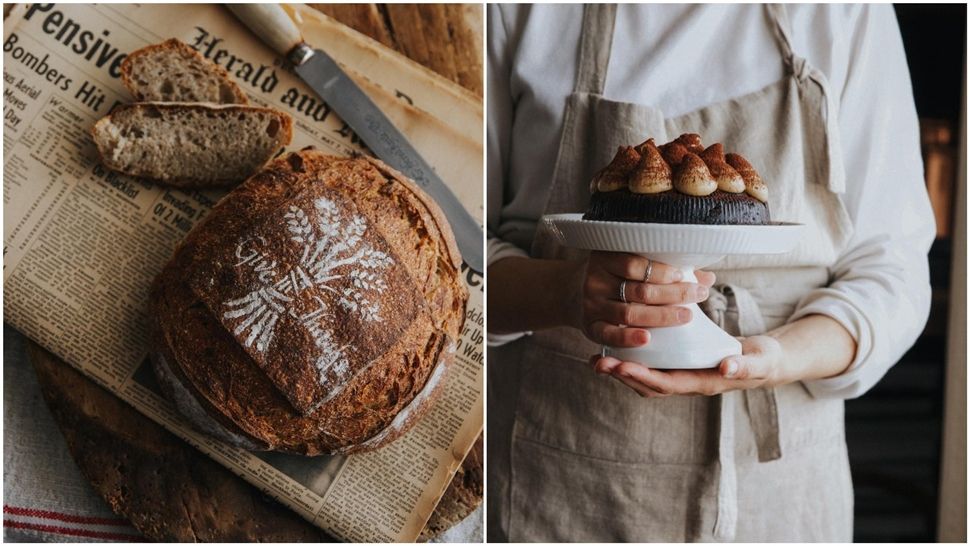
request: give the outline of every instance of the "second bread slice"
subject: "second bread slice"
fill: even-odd
[[[197,50],[174,38],[161,43],[151,45],[130,53],[121,64],[121,79],[138,102],[163,101],[209,102],[227,104],[249,104],[246,95],[230,77],[225,69],[205,59]]]
[[[197,103],[139,103],[121,107],[95,124],[92,133],[103,163],[112,170],[182,187],[225,186],[234,185],[255,173],[292,139],[292,121],[288,115],[273,109],[234,105],[213,105]]]

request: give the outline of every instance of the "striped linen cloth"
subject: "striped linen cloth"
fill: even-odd
[[[65,441],[44,402],[34,369],[26,357],[24,336],[4,324],[3,389],[4,393],[3,450],[4,485],[3,490],[3,542],[93,542],[98,541],[141,542],[146,540],[126,520],[118,517],[82,475],[70,456]]]

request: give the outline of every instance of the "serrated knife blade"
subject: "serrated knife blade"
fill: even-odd
[[[303,41],[298,29],[283,9],[276,4],[233,4],[226,6],[259,37],[277,52],[287,57],[293,64],[297,73],[357,135],[379,159],[411,178],[434,199],[448,219],[463,259],[470,268],[478,272],[484,272],[484,234],[481,226],[406,138],[366,94],[326,52],[312,48]]]
[[[483,229],[430,166],[371,99],[350,78],[328,54],[316,48],[310,58],[295,68],[298,74],[341,118],[374,153],[378,158],[411,178],[434,199],[444,212],[450,223],[463,258],[470,267],[479,272],[483,271]]]

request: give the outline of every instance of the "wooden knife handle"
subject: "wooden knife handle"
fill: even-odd
[[[226,7],[262,40],[280,55],[287,57],[295,47],[303,42],[300,32],[294,22],[279,4],[227,4]]]

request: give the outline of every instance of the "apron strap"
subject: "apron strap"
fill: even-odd
[[[796,54],[793,46],[791,25],[787,7],[783,4],[766,4],[768,18],[773,22],[773,26],[784,61],[787,73],[795,78],[804,94],[810,94],[808,98],[810,103],[818,103],[824,128],[823,135],[808,134],[807,138],[821,138],[825,144],[824,148],[828,161],[819,162],[823,169],[820,175],[826,182],[827,188],[834,193],[845,193],[845,176],[838,120],[838,104],[824,73],[808,63],[807,59]]]
[[[747,289],[733,284],[725,284],[713,287],[708,300],[701,304],[702,308],[714,322],[731,334],[745,337],[764,333],[767,329],[758,303]],[[757,445],[759,462],[765,462],[781,458],[780,440],[776,393],[773,388],[746,389],[743,394]]]
[[[773,24],[773,28],[786,65],[791,71],[792,67],[792,61],[795,56],[791,38],[791,27],[790,22],[785,4],[765,4],[768,18]]]
[[[713,532],[715,540],[722,542],[730,542],[734,540],[736,533],[738,509],[737,471],[735,460],[735,409],[739,392],[733,391],[719,395],[720,400],[718,442],[718,463],[717,506],[716,517]]]
[[[584,7],[582,28],[580,42],[580,52],[578,68],[574,91],[595,94],[602,94],[604,90],[611,51],[617,6],[613,4],[586,4]]]
[[[587,105],[583,102],[587,95],[601,95],[605,86],[613,38],[617,6],[613,4],[588,4],[584,6],[580,43],[580,49],[574,91],[567,99],[556,164],[563,165],[563,156],[574,153],[575,149],[585,150],[585,143],[589,137],[586,117]],[[577,166],[570,162],[568,172],[559,181],[555,180],[549,189],[543,209],[544,214],[575,211],[573,204],[588,199],[587,185],[576,172]],[[536,227],[531,247],[531,256],[536,257],[574,258],[584,255],[585,251],[564,248],[555,241],[548,224],[540,222]]]
[[[765,322],[758,304],[747,289],[733,284],[724,284],[719,287],[720,291],[728,298],[728,309],[736,311],[737,319],[736,330],[738,336],[747,337],[762,334],[766,331]]]
[[[745,389],[744,396],[757,445],[759,462],[765,462],[777,459],[781,457],[776,394],[774,388]],[[722,290],[728,294],[733,296],[738,318],[738,334],[745,337],[762,334],[767,330],[759,305],[748,290],[736,285],[725,285]]]
[[[717,513],[714,529],[714,539],[721,541],[730,541],[734,539],[737,521],[737,482],[735,458],[735,409],[739,396],[743,396],[756,442],[759,462],[767,462],[781,457],[776,395],[774,388],[760,388],[741,391],[731,391],[720,395],[720,413],[719,417]],[[746,337],[764,333],[766,329],[763,316],[756,301],[747,289],[736,285],[716,285],[711,291],[708,299],[700,306],[714,322],[730,333]]]

